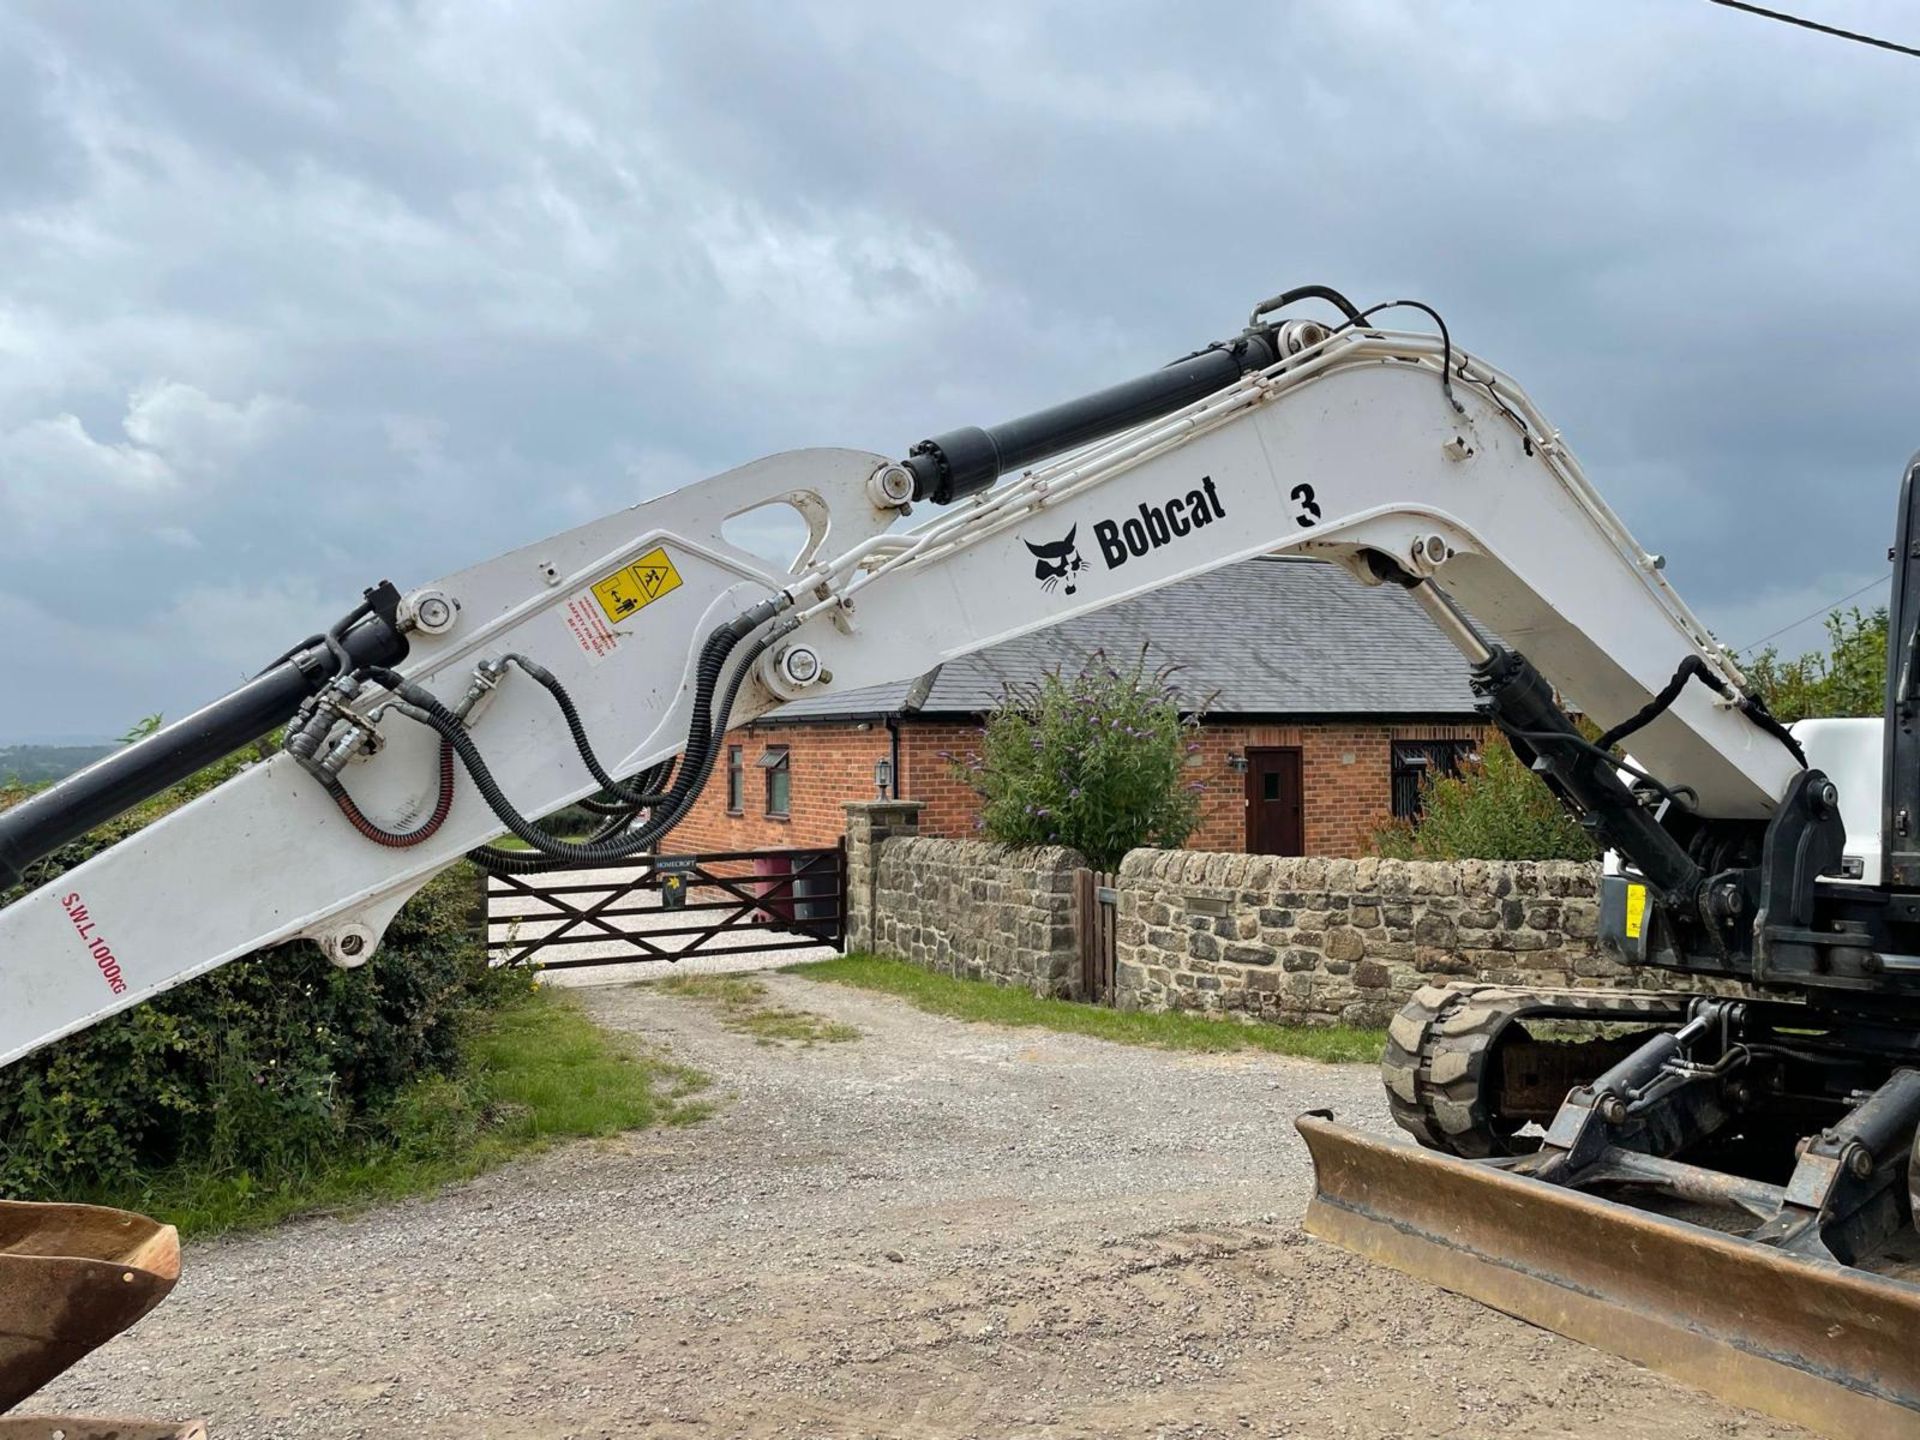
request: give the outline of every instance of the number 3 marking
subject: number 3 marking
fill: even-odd
[[[1310,484],[1302,483],[1294,486],[1289,497],[1299,505],[1299,512],[1296,516],[1297,522],[1302,528],[1311,528],[1320,520],[1322,513],[1316,500],[1314,488]]]

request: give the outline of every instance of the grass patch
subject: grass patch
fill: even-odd
[[[753,1037],[764,1045],[788,1042],[806,1046],[855,1040],[861,1035],[857,1028],[810,1012],[767,1004],[766,987],[761,981],[747,976],[711,975],[682,975],[650,983],[663,992],[712,1004],[721,1009],[724,1028]]]
[[[727,1028],[753,1036],[762,1044],[793,1042],[807,1047],[821,1042],[834,1043],[858,1039],[861,1033],[856,1027],[808,1012],[773,1007],[750,1011],[727,1020]]]
[[[347,1137],[334,1149],[285,1174],[270,1177],[185,1163],[158,1173],[132,1190],[85,1196],[90,1201],[138,1210],[174,1224],[188,1237],[265,1226],[308,1212],[345,1212],[430,1191],[571,1137],[596,1137],[663,1124],[687,1124],[707,1116],[710,1107],[696,1098],[709,1082],[697,1072],[668,1063],[595,1025],[572,996],[543,987],[475,1022],[466,1074],[423,1080],[402,1091],[385,1117],[393,1138],[377,1145]]]
[[[1190,1014],[1134,1012],[1038,997],[1023,991],[932,973],[898,960],[870,955],[852,955],[833,960],[790,966],[784,972],[815,981],[847,985],[893,995],[925,1011],[970,1021],[1017,1027],[1038,1027],[1126,1044],[1186,1051],[1215,1052],[1256,1050],[1335,1063],[1378,1062],[1385,1042],[1385,1030],[1337,1026],[1283,1026]]]
[[[767,992],[762,982],[749,976],[688,974],[671,976],[650,984],[665,993],[715,1004],[726,1010],[745,1010],[761,1004]]]

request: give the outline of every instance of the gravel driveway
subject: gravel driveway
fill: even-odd
[[[582,992],[596,1016],[714,1074],[727,1100],[707,1124],[568,1147],[424,1201],[192,1247],[175,1298],[41,1398],[76,1409],[212,1417],[216,1437],[1102,1437],[1596,1437],[1787,1440],[1804,1432],[1736,1411],[1675,1384],[1304,1238],[1297,1228],[1311,1176],[1289,1118],[1313,1104],[1385,1129],[1373,1071],[1257,1055],[1189,1056],[947,1021],[864,992],[772,975],[772,999],[858,1026],[862,1039],[808,1048],[763,1045],[724,1029],[709,1006],[631,986]]]

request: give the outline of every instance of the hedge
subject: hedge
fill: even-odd
[[[508,979],[488,969],[474,917],[477,876],[463,863],[437,877],[399,913],[374,959],[356,971],[338,971],[311,943],[293,942],[234,962],[57,1043],[0,1072],[0,1193],[13,1198],[76,1198],[117,1189],[179,1163],[264,1173],[300,1168],[344,1143],[381,1143],[417,1128],[418,1082],[459,1072],[468,1018],[504,998]],[[9,903],[237,772],[243,761],[235,756],[42,861],[0,903]],[[0,809],[29,792],[0,790]]]

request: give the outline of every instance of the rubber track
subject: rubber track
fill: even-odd
[[[1685,993],[1587,990],[1521,990],[1487,983],[1421,987],[1390,1025],[1381,1071],[1394,1121],[1428,1148],[1471,1159],[1516,1153],[1531,1146],[1514,1146],[1492,1109],[1483,1085],[1497,1039],[1510,1023],[1522,1019],[1619,1020],[1659,1024],[1684,1022],[1693,996]]]

